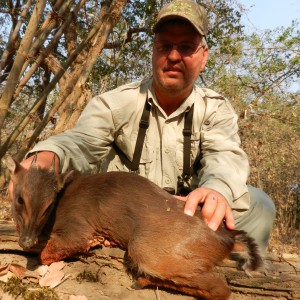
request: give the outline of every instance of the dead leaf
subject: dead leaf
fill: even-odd
[[[42,287],[46,286],[51,287],[56,286],[61,283],[65,275],[64,272],[60,271],[55,271],[47,273],[44,277],[39,280],[39,285]]]
[[[6,264],[8,265],[2,266],[0,268],[0,276],[6,275],[8,273],[10,264]]]
[[[49,266],[47,265],[39,265],[34,271],[37,275],[43,277],[47,272],[49,268]]]
[[[25,274],[27,270],[27,269],[22,266],[17,264],[11,263],[9,267],[9,269],[13,274],[20,279],[23,279]]]
[[[13,273],[17,278],[22,279],[23,279],[25,274],[27,270],[27,269],[20,265],[12,263],[11,263],[4,266],[0,267],[0,276],[6,275],[8,272],[9,271]]]
[[[50,272],[54,271],[58,271],[62,270],[65,266],[66,265],[64,261],[58,261],[60,262],[55,262],[50,265],[48,271]]]

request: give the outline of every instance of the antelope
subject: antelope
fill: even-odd
[[[12,205],[12,214],[19,233],[19,245],[25,249],[34,248],[46,236],[45,244],[39,254],[41,264],[48,264],[82,253],[86,253],[96,242],[104,239],[126,251],[124,261],[127,270],[135,279],[134,288],[143,288],[147,286],[160,286],[208,300],[224,300],[229,298],[230,290],[224,282],[216,276],[214,270],[232,251],[235,243],[243,243],[247,249],[248,257],[242,263],[242,267],[246,272],[259,269],[264,264],[254,240],[243,231],[229,230],[222,224],[216,232],[210,229],[200,215],[190,216],[183,213],[183,203],[147,179],[135,173],[116,172],[88,175],[76,175],[74,171],[58,174],[52,170],[38,168],[34,162],[28,170],[10,157],[7,164],[14,186]]]

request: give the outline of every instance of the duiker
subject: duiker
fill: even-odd
[[[54,172],[32,166],[28,171],[9,157],[8,164],[14,186],[14,191],[12,207],[13,216],[20,234],[19,244],[25,248],[32,248],[37,244],[42,231],[48,235],[48,239],[40,254],[41,264],[48,264],[76,254],[86,252],[96,240],[105,239],[125,250],[126,250],[125,261],[128,271],[136,277],[135,287],[140,288],[150,285],[165,287],[209,300],[227,300],[231,292],[221,279],[214,275],[214,267],[230,254],[236,242],[242,242],[248,248],[248,258],[243,265],[244,270],[257,270],[263,263],[253,240],[240,231],[230,231],[221,226],[216,232],[211,230],[200,216],[190,216],[183,214],[183,203],[147,179],[133,173],[117,172],[83,176],[74,176],[73,171],[58,175]]]

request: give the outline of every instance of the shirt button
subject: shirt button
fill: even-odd
[[[206,125],[210,125],[210,122],[211,121],[207,120],[203,123]]]
[[[170,179],[168,178],[166,178],[165,181],[165,183],[169,184],[170,183]]]
[[[169,153],[169,149],[165,149],[165,153],[168,154]]]

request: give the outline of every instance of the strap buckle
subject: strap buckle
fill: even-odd
[[[184,136],[191,136],[192,134],[192,132],[190,128],[184,128],[183,131],[182,130]]]
[[[140,120],[139,127],[145,129],[147,129],[149,127],[149,123],[148,120]]]

